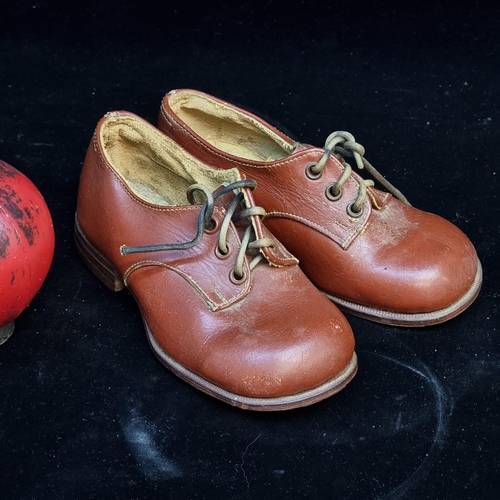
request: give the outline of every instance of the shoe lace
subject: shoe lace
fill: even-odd
[[[315,179],[319,178],[329,158],[333,154],[341,160],[344,166],[344,171],[339,179],[327,187],[325,192],[327,197],[334,201],[339,199],[342,195],[342,189],[345,183],[352,174],[352,168],[345,158],[353,158],[358,169],[364,169],[388,191],[405,204],[410,205],[406,197],[384,177],[364,158],[365,148],[360,144],[356,142],[354,137],[351,133],[344,131],[336,131],[329,135],[325,141],[324,152],[320,160],[316,163],[309,165],[306,170],[308,177]],[[349,204],[348,209],[349,214],[355,217],[361,215],[364,202],[367,195],[367,188],[375,185],[373,180],[360,179],[359,188],[357,197],[355,201]]]
[[[262,207],[257,206],[247,207],[242,188],[255,189],[257,184],[255,180],[246,179],[231,184],[213,193],[205,186],[198,184],[194,184],[189,187],[186,194],[189,201],[192,205],[196,203],[194,196],[196,192],[200,193],[204,196],[205,201],[200,210],[197,225],[197,233],[193,240],[181,243],[172,243],[138,246],[129,246],[123,245],[120,250],[123,255],[138,253],[156,252],[174,250],[185,250],[195,247],[201,240],[205,231],[213,231],[217,229],[213,216],[216,199],[233,191],[238,191],[234,199],[228,208],[219,229],[218,245],[217,250],[221,256],[225,257],[230,251],[227,241],[227,235],[231,222],[236,223],[246,217],[250,222],[253,217],[258,216],[264,217],[267,213]],[[233,273],[235,280],[242,280],[245,274],[244,267],[245,254],[250,253],[251,250],[274,246],[274,241],[271,237],[257,238],[251,222],[245,231],[241,239],[241,244],[236,257]],[[260,252],[249,263],[250,271],[259,263],[263,256]],[[245,206],[238,213],[236,210],[241,203]]]

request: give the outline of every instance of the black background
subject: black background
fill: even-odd
[[[29,176],[42,192],[52,212],[56,235],[56,253],[49,277],[29,308],[18,318],[13,337],[0,348],[0,497],[8,499],[279,498],[390,499],[499,498],[499,479],[499,265],[497,249],[499,241],[500,43],[500,8],[493,2],[348,2],[175,2],[115,0],[106,2],[0,2],[0,157]],[[342,393],[308,408],[275,414],[240,411],[200,393],[165,370],[149,350],[137,307],[128,293],[113,294],[89,273],[75,252],[72,229],[81,162],[96,123],[107,110],[128,109],[155,123],[161,99],[167,91],[181,86],[202,90],[250,109],[300,140],[320,146],[332,130],[349,130],[367,150],[366,157],[418,207],[452,220],[473,240],[484,267],[484,286],[478,299],[463,315],[442,325],[417,330],[384,326],[349,317],[358,342],[359,373]]]

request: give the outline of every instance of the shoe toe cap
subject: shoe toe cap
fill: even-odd
[[[249,397],[272,398],[296,394],[310,390],[336,378],[346,369],[354,355],[354,339],[350,326],[335,306],[319,294],[318,298],[324,307],[322,315],[318,316],[311,310],[290,311],[281,318],[281,327],[276,327],[278,317],[273,319],[274,326],[270,330],[269,323],[250,320],[246,322],[242,321],[237,327],[213,337],[200,354],[199,372],[207,374],[214,383],[236,394]],[[341,376],[338,383],[342,383]]]
[[[438,216],[409,208],[401,210],[401,216],[396,224],[394,215],[390,223],[382,224],[381,220],[376,221],[370,229],[372,241],[365,248],[361,245],[362,260],[364,261],[366,281],[362,286],[370,304],[386,309],[412,313],[422,313],[436,311],[449,307],[471,293],[471,288],[476,287],[480,270],[480,264],[474,246],[463,232],[450,222]]]

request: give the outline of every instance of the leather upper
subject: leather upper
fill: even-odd
[[[253,114],[206,94],[191,90],[175,90],[164,96],[159,116],[159,128],[203,161],[221,169],[237,167],[242,174],[257,180],[256,202],[267,209],[266,224],[300,261],[302,268],[313,283],[330,295],[371,307],[406,313],[419,313],[439,310],[457,301],[471,288],[480,271],[477,255],[469,239],[453,224],[438,216],[424,212],[402,203],[390,194],[369,186],[360,217],[348,215],[348,205],[356,199],[361,179],[354,171],[344,185],[341,197],[335,201],[328,199],[325,190],[339,179],[346,167],[332,154],[318,179],[310,178],[305,171],[322,157],[324,150],[305,144],[298,144]],[[224,147],[227,137],[219,144],[199,132],[195,104],[204,108],[205,113],[218,113],[219,106],[224,109],[219,120],[235,121],[231,128],[246,137],[244,127],[255,126],[260,131],[269,130],[269,137],[261,140],[274,140],[285,150],[284,155],[265,161],[236,155]],[[182,111],[183,105],[190,110]]]
[[[89,243],[114,266],[137,301],[145,322],[164,351],[184,367],[229,391],[253,397],[273,397],[296,393],[319,385],[340,373],[354,356],[353,334],[343,315],[310,282],[297,265],[297,261],[275,238],[275,245],[263,253],[265,257],[251,271],[249,257],[245,257],[243,280],[232,280],[235,256],[241,245],[240,236],[246,225],[230,222],[227,239],[230,252],[224,257],[217,253],[219,232],[232,194],[217,199],[213,215],[214,228],[205,231],[199,243],[192,248],[123,255],[123,247],[185,242],[194,239],[201,205],[185,203],[153,203],[138,193],[137,181],[123,173],[133,169],[133,152],[123,157],[123,166],[107,151],[129,134],[137,142],[137,132],[146,127],[158,145],[156,153],[146,151],[145,158],[151,157],[168,172],[170,160],[160,159],[161,151],[169,150],[174,158],[183,158],[178,167],[190,172],[189,182],[194,182],[197,169],[207,170],[206,175],[218,175],[191,158],[167,137],[131,113],[115,112],[106,116],[99,122],[85,158],[78,195],[77,220]],[[273,236],[256,215],[252,221],[257,238]],[[161,171],[157,171],[156,187],[168,189],[170,177],[159,178]],[[104,129],[116,127],[125,129],[107,138]],[[247,190],[245,196],[247,206],[253,206],[253,193]],[[134,147],[125,142],[126,149]]]

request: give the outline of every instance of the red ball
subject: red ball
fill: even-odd
[[[0,330],[11,332],[13,320],[27,307],[41,287],[47,275],[53,258],[55,241],[52,220],[49,210],[41,194],[35,186],[26,176],[10,165],[0,160]]]

